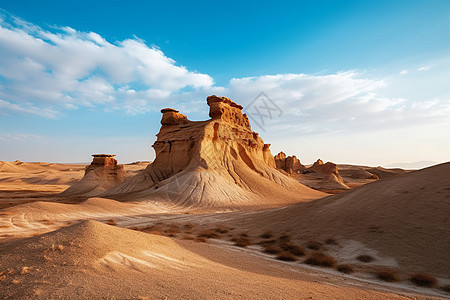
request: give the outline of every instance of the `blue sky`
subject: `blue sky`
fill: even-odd
[[[264,1],[160,1],[33,1],[0,1],[0,160],[87,162],[91,153],[104,152],[117,154],[120,162],[154,159],[152,144],[159,129],[160,109],[167,106],[177,108],[194,120],[207,118],[206,97],[211,94],[226,95],[245,107],[263,90],[280,108],[283,116],[267,121],[264,128],[253,127],[271,146],[274,154],[281,150],[298,156],[302,162],[309,163],[320,157],[333,162],[378,165],[425,160],[447,161],[450,148],[450,83],[450,1]]]

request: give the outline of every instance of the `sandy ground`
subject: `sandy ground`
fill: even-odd
[[[438,287],[450,284],[449,250],[450,172],[448,163],[440,166],[385,179],[334,196],[286,207],[273,208],[263,211],[252,208],[242,211],[207,213],[195,213],[149,202],[122,202],[101,198],[80,199],[72,198],[61,199],[56,195],[84,176],[84,166],[37,163],[12,162],[0,164],[0,253],[0,298],[24,299],[31,298],[92,298],[171,299],[175,298],[208,299],[417,299],[446,298],[450,295],[436,288],[419,288],[408,282],[408,276],[419,271],[433,274],[438,280]],[[296,244],[306,248],[306,255],[293,262],[281,262],[262,252],[260,234],[269,229],[274,240],[285,234]],[[329,268],[312,267],[302,262],[314,251],[307,248],[310,241],[321,243],[321,251],[334,256],[338,264],[346,263],[352,266],[356,273],[346,275]],[[373,271],[382,266],[394,269],[399,273],[400,282],[388,283],[377,280]],[[219,227],[226,228],[225,233],[202,244],[196,238],[204,231]],[[252,244],[245,248],[237,247],[230,241],[243,233],[247,234]],[[365,253],[375,259],[370,263],[358,262],[355,257]],[[128,165],[127,172],[138,173],[145,165]],[[107,226],[96,222],[78,223],[87,219],[92,219],[117,226]],[[325,243],[328,238],[334,239],[337,245]],[[118,227],[134,228],[140,231],[123,229]]]

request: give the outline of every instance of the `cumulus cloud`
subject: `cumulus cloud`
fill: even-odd
[[[190,71],[186,67],[178,65],[157,48],[147,46],[145,42],[137,38],[110,43],[95,32],[81,32],[69,27],[44,29],[4,13],[0,17],[0,98],[7,102],[11,110],[33,113],[36,108],[53,111],[70,107],[91,106],[108,104],[117,109],[136,104],[135,110],[139,111],[153,101],[162,101],[183,90],[191,90],[213,86],[213,79],[208,75]],[[44,112],[43,116],[50,116]]]
[[[426,98],[421,101],[411,101],[405,97],[394,96],[389,93],[390,85],[389,79],[370,79],[364,74],[353,71],[327,75],[287,74],[242,78],[235,78],[230,81],[229,95],[245,106],[251,104],[247,111],[251,119],[253,113],[252,108],[255,104],[251,101],[262,91],[282,110],[283,114],[279,117],[266,118],[265,128],[254,128],[258,130],[264,129],[273,132],[281,132],[303,134],[337,133],[362,131],[383,130],[394,128],[419,126],[428,123],[449,122],[450,108],[450,98],[430,100]],[[263,104],[260,109],[264,109]]]
[[[401,75],[405,75],[408,74],[408,70],[406,69],[402,70],[400,73]]]

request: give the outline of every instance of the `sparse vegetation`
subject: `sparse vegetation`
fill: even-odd
[[[333,238],[329,238],[327,239],[326,239],[325,243],[329,245],[338,245],[337,241]]]
[[[201,237],[196,237],[194,241],[196,242],[207,243],[207,240],[206,239]]]
[[[267,245],[263,247],[265,248],[264,249],[263,252],[271,254],[277,254],[281,252],[281,249],[275,246],[271,245]]]
[[[357,257],[356,258],[358,261],[366,263],[369,263],[375,260],[372,256],[365,254],[361,255],[360,255]]]
[[[261,237],[259,238],[268,239],[269,239],[273,237],[273,234],[271,230],[267,230],[259,236]]]
[[[336,270],[342,273],[349,274],[354,272],[353,268],[349,265],[345,264],[341,264],[336,267]]]
[[[276,240],[272,239],[268,240],[264,240],[259,242],[259,244],[264,246],[265,245],[272,245],[276,243]]]
[[[276,259],[284,261],[296,261],[297,259],[294,255],[289,252],[285,251],[280,253],[276,256]]]
[[[215,230],[211,229],[207,229],[200,232],[197,236],[201,238],[210,238],[219,239],[220,237],[220,236]]]
[[[251,240],[248,238],[248,234],[247,236],[243,236],[241,233],[241,236],[238,237],[233,239],[235,245],[240,247],[244,247],[244,248],[252,244]]]
[[[437,282],[436,278],[434,276],[424,273],[418,273],[411,276],[410,281],[417,285],[417,286],[428,287],[432,287],[436,286]]]
[[[223,226],[219,226],[214,229],[217,233],[224,234],[228,233],[229,231],[229,229],[227,227]]]
[[[299,256],[304,256],[306,252],[304,248],[300,246],[290,243],[286,243],[288,244],[284,244],[280,247],[284,250],[289,252],[294,255]]]
[[[176,237],[180,232],[180,231],[177,225],[171,224],[168,228],[164,230],[165,235],[167,235],[169,237]]]
[[[331,256],[319,251],[317,251],[313,253],[303,262],[310,265],[313,265],[327,267],[332,267],[336,264],[336,260]]]
[[[388,282],[395,282],[399,281],[399,277],[396,271],[390,268],[381,268],[377,270],[376,270],[375,274],[378,279]]]
[[[448,285],[442,286],[441,289],[446,292],[449,293],[450,293],[450,284]]]
[[[307,248],[313,250],[320,250],[322,248],[322,244],[316,241],[311,241],[313,240],[309,241],[308,241],[306,245]]]

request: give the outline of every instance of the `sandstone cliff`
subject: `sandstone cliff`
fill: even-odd
[[[265,144],[256,132],[252,131],[248,117],[241,112],[243,107],[225,97],[209,96],[207,100],[211,119],[204,121],[189,121],[186,116],[171,108],[162,109],[161,128],[153,145],[156,155],[154,162],[147,167],[145,171],[106,192],[103,196],[124,200],[135,200],[139,199],[161,201],[183,207],[231,206],[291,203],[322,197],[322,193],[308,188],[276,170],[274,158],[269,149],[270,144]]]

